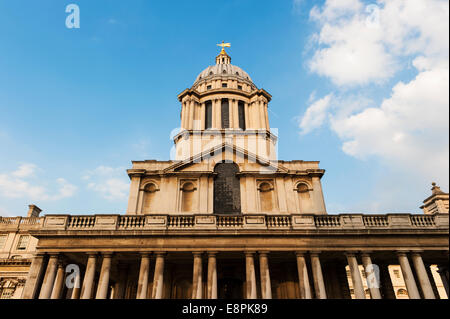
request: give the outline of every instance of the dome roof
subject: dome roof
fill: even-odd
[[[243,70],[239,67],[231,64],[216,64],[208,67],[199,74],[194,84],[204,79],[211,78],[217,76],[231,76],[236,78],[242,81],[252,82],[252,80],[248,74]]]

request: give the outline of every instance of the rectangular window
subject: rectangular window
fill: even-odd
[[[227,83],[222,83],[222,88],[227,88]]]
[[[229,103],[228,99],[222,99],[221,106],[221,121],[222,127],[223,129],[228,128],[229,128]]]
[[[0,235],[0,250],[4,248],[6,241],[7,235]]]
[[[205,107],[205,129],[209,129],[212,128],[212,103],[211,101],[207,101]]]
[[[211,90],[212,86],[210,85],[208,85],[207,88],[207,90]]]
[[[17,246],[17,250],[26,250],[28,245],[29,239],[30,236],[26,235],[21,235],[19,238],[19,240]]]
[[[238,104],[238,112],[239,124],[239,128],[243,130],[246,130],[245,115],[245,106],[243,101],[239,101]]]
[[[241,85],[238,85],[238,89],[241,90],[243,89]]]

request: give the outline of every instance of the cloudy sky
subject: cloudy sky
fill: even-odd
[[[281,1],[240,0],[218,1],[120,1],[0,0],[0,216],[26,215],[27,204],[37,204],[47,214],[125,213],[129,181],[126,171],[132,160],[169,159],[172,145],[169,133],[179,126],[179,105],[176,95],[192,85],[198,73],[213,63],[218,51],[216,44],[224,40],[231,43],[232,62],[248,72],[257,86],[266,89],[274,96],[270,106],[270,123],[279,133],[279,159],[319,160],[326,173],[322,181],[329,213],[350,212],[384,213],[391,212],[418,212],[422,200],[430,194],[430,182],[435,181],[447,192],[449,187],[449,5],[447,0],[407,0],[373,1],[351,0],[327,1],[287,0]],[[71,2],[80,7],[80,29],[68,29],[65,24],[68,14],[64,11]]]

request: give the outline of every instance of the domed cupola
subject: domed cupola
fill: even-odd
[[[256,88],[247,72],[246,72],[239,67],[231,64],[231,57],[227,53],[224,48],[229,47],[229,43],[223,43],[218,46],[222,46],[222,50],[216,58],[216,64],[208,67],[201,72],[196,79],[194,83],[193,87],[196,87],[203,83],[213,80],[232,80],[245,83],[253,89],[257,89]]]

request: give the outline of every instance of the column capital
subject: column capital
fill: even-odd
[[[307,251],[295,251],[295,255],[298,257],[305,257],[305,256],[307,253]]]
[[[270,252],[271,251],[258,251],[258,254],[262,257],[267,257]]]
[[[406,250],[399,250],[401,251],[396,251],[396,255],[399,257],[404,256],[408,255],[406,254],[410,252]]]
[[[207,255],[211,257],[215,257],[218,253],[217,251],[209,251],[208,250]]]
[[[348,257],[355,257],[356,259],[356,254],[358,253],[354,252],[345,252],[345,256]]]
[[[415,255],[419,255],[419,256],[425,251],[421,250],[415,250],[410,252],[412,256]]]
[[[253,258],[254,254],[256,254],[256,251],[244,251],[245,256],[252,256]]]
[[[149,252],[139,252],[140,256],[143,257],[151,257],[149,256],[153,253]]]
[[[374,252],[372,251],[361,251],[360,254],[362,257],[370,257],[370,255]]]
[[[163,252],[159,251],[161,252],[154,252],[154,255],[157,257],[165,257],[167,254],[167,252],[161,251]]]
[[[98,256],[98,252],[87,252],[86,255],[88,255],[89,258],[97,257]]]
[[[312,258],[314,256],[317,257],[321,254],[321,251],[310,251],[309,253]]]
[[[115,254],[112,252],[102,252],[101,254],[103,258],[113,258],[111,257]]]
[[[203,257],[201,256],[205,253],[202,251],[195,251],[191,253],[195,256],[193,257]]]

